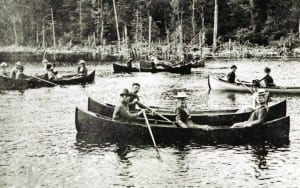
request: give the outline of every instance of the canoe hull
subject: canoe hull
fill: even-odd
[[[203,111],[199,111],[191,112],[192,116],[191,115],[191,120],[195,123],[199,124],[218,125],[220,126],[225,125],[231,125],[234,123],[245,121],[249,119],[251,112],[241,113],[236,113],[237,109],[233,109],[231,110],[227,110]],[[88,102],[88,110],[92,112],[100,114],[108,117],[112,117],[114,106],[106,104],[102,104],[96,101],[89,97]],[[269,112],[267,117],[267,121],[270,120],[275,119],[286,116],[286,101],[284,100],[269,106]],[[168,111],[169,110],[161,111],[157,110],[172,121],[175,121],[175,116],[174,112]],[[151,116],[149,113],[148,117],[161,120],[161,118],[157,116]]]
[[[132,67],[133,68],[130,68],[126,66],[121,65],[114,63],[113,64],[113,69],[114,73],[127,73],[136,72],[140,72],[140,70],[136,68]]]
[[[250,84],[244,84],[248,87],[243,86],[242,84],[229,83],[225,81],[218,78],[213,77],[209,76],[208,79],[208,85],[210,89],[221,90],[225,91],[240,92],[250,92],[248,88],[247,87],[252,88],[252,85]],[[271,88],[262,88],[271,93],[278,94],[300,94],[300,87],[275,87]]]
[[[214,128],[208,129],[180,128],[155,125],[150,125],[154,136],[157,143],[161,144],[183,142],[210,144],[219,144],[223,143],[234,144],[251,142],[272,141],[288,141],[289,139],[290,122],[289,117],[285,117],[267,122],[263,125],[255,127],[239,128]],[[75,122],[78,133],[95,133],[99,135],[101,139],[113,142],[122,142],[132,141],[138,143],[152,143],[146,126],[142,124],[134,124],[118,122],[102,116],[98,116],[94,113],[80,110],[76,108]]]

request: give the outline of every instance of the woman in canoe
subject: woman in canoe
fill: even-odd
[[[9,76],[9,72],[6,71],[7,63],[3,62],[0,64],[1,70],[0,71],[0,75],[3,76],[8,77]]]
[[[145,111],[144,109],[140,111],[135,113],[131,113],[129,110],[128,104],[131,96],[133,95],[127,90],[129,89],[125,89],[121,92],[120,97],[121,95],[121,103],[114,108],[113,117],[111,118],[115,121],[127,122],[131,122],[132,120],[137,118],[138,117]]]
[[[267,115],[268,111],[267,101],[266,97],[267,93],[265,90],[261,89],[256,94],[256,99],[257,105],[255,110],[254,113],[253,111],[248,121],[237,123],[232,126],[232,128],[249,127],[262,124],[265,122],[265,119]]]
[[[80,59],[78,64],[81,66],[79,68],[78,66],[77,73],[80,77],[81,76],[86,76],[88,74],[88,70],[86,66],[86,61],[82,60],[81,61]]]
[[[269,67],[265,67],[264,71],[266,74],[260,81],[261,84],[259,84],[263,87],[271,87],[275,86],[273,78],[270,76],[271,69]]]

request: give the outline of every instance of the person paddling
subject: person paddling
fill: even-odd
[[[132,86],[130,93],[131,94],[130,97],[128,104],[130,112],[131,111],[135,111],[136,109],[136,105],[137,105],[141,108],[143,108],[142,104],[141,106],[139,102],[140,100],[138,95],[140,88],[140,84],[138,83],[133,83]]]
[[[0,65],[1,69],[0,71],[0,75],[3,76],[8,77],[9,76],[9,72],[6,71],[7,63],[6,62],[2,62]]]
[[[81,61],[80,59],[78,64],[80,65],[77,70],[78,77],[79,76],[86,76],[88,74],[88,70],[86,66],[86,61],[82,60]]]
[[[52,67],[53,65],[52,64],[48,62],[46,66],[46,71],[47,71],[45,75],[45,79],[48,80],[52,80],[56,79],[56,76],[54,72],[53,71]]]
[[[235,83],[236,81],[236,77],[235,73],[237,69],[237,66],[236,65],[232,65],[231,68],[231,72],[229,72],[226,76],[226,80],[230,83]]]
[[[264,71],[266,74],[260,81],[261,84],[259,84],[263,87],[271,87],[275,86],[273,78],[270,76],[271,69],[269,67],[265,67]]]
[[[121,95],[121,103],[114,108],[113,117],[111,118],[115,121],[127,122],[131,122],[133,120],[137,118],[145,112],[145,110],[143,109],[138,112],[134,113],[131,113],[129,110],[129,106],[128,108],[129,101],[132,95],[128,90],[129,89],[125,89],[121,92],[120,97]]]
[[[24,66],[23,65],[19,65],[17,69],[16,78],[16,79],[20,80],[31,79],[31,77],[26,75],[23,73],[24,69]]]
[[[15,79],[16,79],[16,75],[18,71],[18,67],[19,69],[22,65],[23,66],[21,62],[19,60],[18,63],[17,61],[13,70],[12,70],[10,74],[10,78]]]
[[[251,115],[247,121],[234,124],[232,127],[233,128],[249,127],[262,124],[265,122],[265,118],[266,118],[268,111],[267,101],[267,97],[266,97],[268,93],[263,89],[260,89],[256,94],[256,99],[257,105],[254,111]]]

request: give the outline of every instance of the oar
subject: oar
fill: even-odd
[[[158,157],[161,158],[160,155],[159,151],[156,144],[152,131],[147,117],[145,112],[143,112],[143,115],[148,128],[148,130],[150,134],[152,141],[156,150],[158,154]]]
[[[153,110],[149,107],[139,102],[137,102],[139,105],[151,111],[152,111],[157,115],[163,119],[170,123],[172,123],[174,122],[170,120],[166,117],[159,113],[154,110]]]
[[[56,86],[65,87],[65,86],[57,84],[47,80],[34,76],[31,76],[32,78],[37,79],[52,85]]]
[[[252,89],[245,85],[246,84],[239,80],[236,80],[240,82],[238,83],[240,83],[251,92],[252,95],[254,92]]]

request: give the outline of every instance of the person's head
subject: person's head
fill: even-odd
[[[231,69],[234,73],[237,69],[237,66],[236,65],[232,65],[231,68]]]
[[[271,69],[268,67],[265,67],[264,71],[267,75],[268,74],[271,72]]]
[[[260,89],[255,93],[256,97],[255,99],[256,99],[257,104],[262,105],[266,104],[267,100],[267,93],[264,89]]]
[[[18,62],[17,61],[15,65],[16,69],[17,69],[23,66],[23,64],[19,61]]]
[[[17,69],[19,72],[23,72],[24,70],[24,66],[18,66]]]
[[[127,90],[129,89],[122,89],[124,90],[120,93],[121,99],[122,97],[122,102],[128,103],[131,97],[131,95],[129,91]]]
[[[140,84],[138,83],[133,83],[132,86],[132,93],[137,94],[139,92],[140,88]]]
[[[177,100],[177,106],[180,107],[185,107],[186,106],[186,102],[187,94],[186,96],[185,92],[178,92],[176,96],[175,97]]]
[[[47,63],[46,65],[46,69],[49,70],[51,70],[52,66],[52,64],[51,63]]]
[[[2,62],[0,65],[1,68],[4,69],[7,67],[7,63],[6,62]]]
[[[81,61],[80,59],[78,64],[83,67],[87,66],[86,65],[86,61],[81,59]]]

